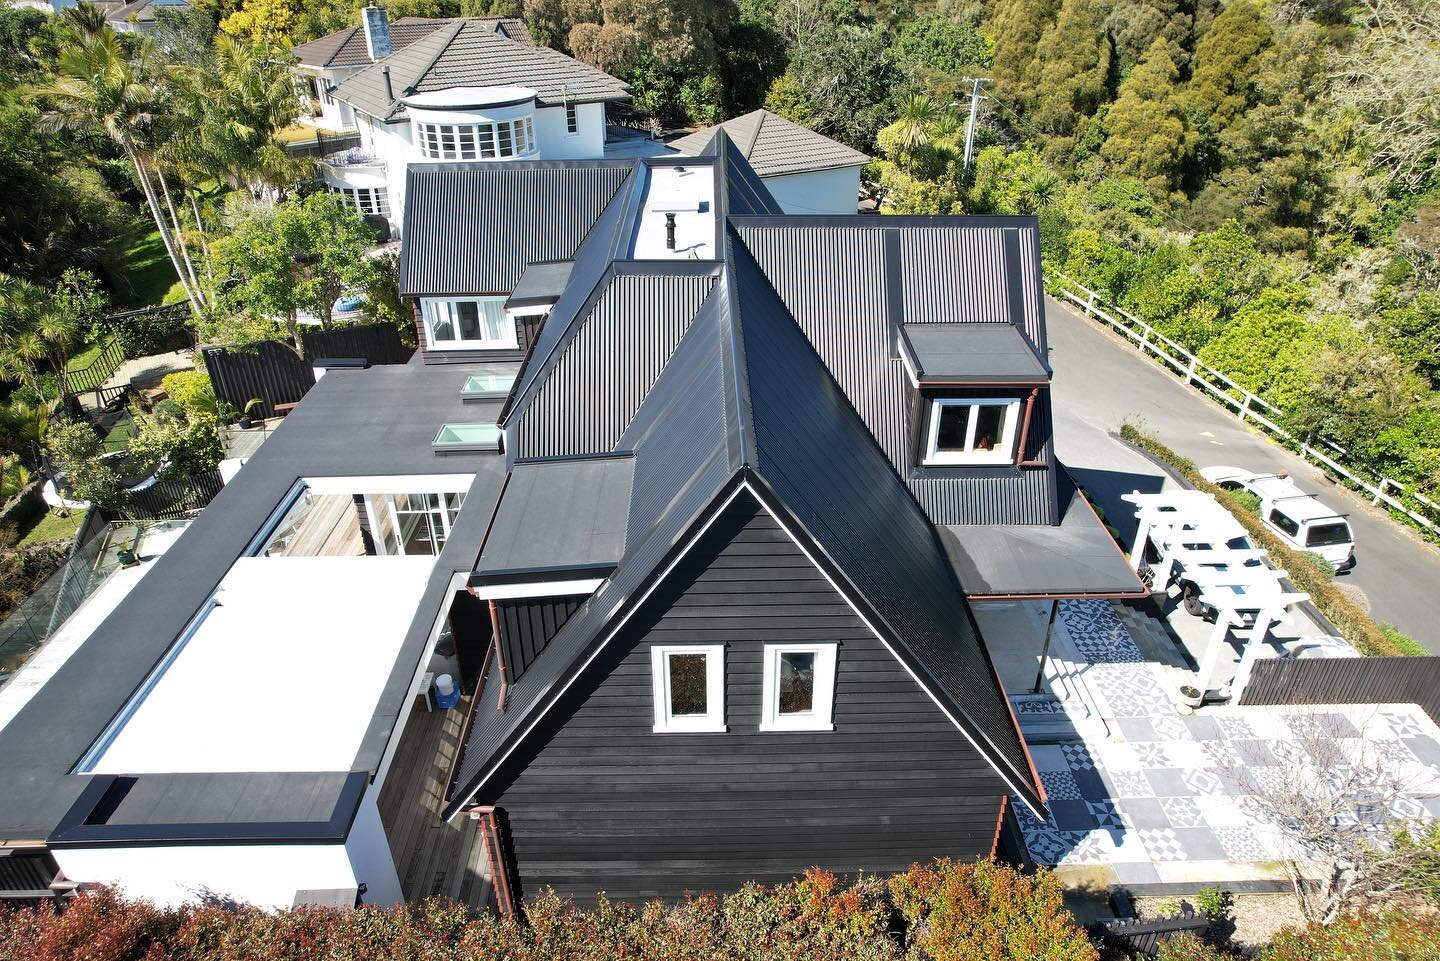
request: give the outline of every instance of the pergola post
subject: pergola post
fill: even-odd
[[[1230,651],[1227,639],[1234,614],[1231,610],[1218,611],[1214,628],[1198,674],[1197,686],[1202,696],[1211,689],[1211,682],[1219,665],[1221,653]]]
[[[1040,694],[1043,682],[1044,674],[1052,639],[1054,627],[1058,611],[1059,599],[1052,599],[1038,670],[1032,694]]]

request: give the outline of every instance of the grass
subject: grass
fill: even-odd
[[[84,510],[73,510],[63,513],[57,509],[53,509],[41,516],[37,523],[19,539],[18,546],[22,547],[39,545],[59,541],[68,541],[73,539],[84,519],[85,514]]]
[[[122,283],[118,292],[121,307],[132,308],[159,305],[170,288],[178,279],[166,251],[158,229],[152,229],[135,240],[126,250],[124,278],[128,283],[128,288]]]
[[[71,357],[67,365],[67,371],[72,372],[83,370],[89,366],[102,352],[104,345],[96,343],[87,345]]]

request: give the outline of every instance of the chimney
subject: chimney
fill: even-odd
[[[389,66],[387,65],[381,68],[388,102],[393,103],[395,99],[393,93],[393,89],[390,70]]]
[[[368,52],[372,61],[380,60],[390,55],[393,49],[387,15],[384,9],[373,4],[365,7],[362,12],[362,17]]]
[[[673,211],[665,213],[666,223],[666,248],[673,251],[676,247],[676,215]]]

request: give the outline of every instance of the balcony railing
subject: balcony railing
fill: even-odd
[[[332,152],[322,155],[321,162],[330,167],[339,169],[373,167],[382,165],[383,161],[373,152],[362,147],[352,147],[347,149]]]

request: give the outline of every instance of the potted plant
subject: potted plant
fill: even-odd
[[[120,546],[117,550],[116,556],[118,561],[122,567],[130,567],[139,563],[139,562],[134,550],[135,542],[132,538],[132,540]]]
[[[256,397],[249,400],[245,405],[240,414],[239,421],[239,427],[244,430],[250,429],[254,423],[251,414],[254,409],[265,402],[262,398]]]
[[[1188,708],[1193,709],[1200,707],[1203,702],[1204,695],[1198,688],[1192,685],[1184,685],[1179,688],[1179,694],[1182,704]]]

